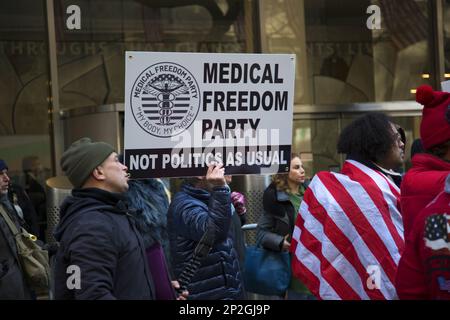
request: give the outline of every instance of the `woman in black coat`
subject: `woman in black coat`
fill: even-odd
[[[291,160],[290,169],[288,174],[278,174],[272,177],[272,182],[265,191],[263,197],[263,203],[264,211],[258,222],[257,243],[266,249],[276,251],[289,251],[291,239],[295,224],[296,217],[306,188],[305,171],[303,168],[301,158],[296,154],[291,154]],[[310,299],[310,294],[307,288],[296,279],[292,279],[289,289],[288,297],[294,299]]]

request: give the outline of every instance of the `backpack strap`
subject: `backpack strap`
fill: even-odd
[[[16,237],[19,232],[19,231],[7,212],[6,211],[3,206],[3,205],[0,204],[0,213],[3,218],[10,229],[10,230],[13,235],[13,242],[12,242],[6,238],[6,233],[5,235],[6,241],[9,245],[14,257],[18,264],[18,265],[22,272],[24,271],[20,262],[16,239],[18,237]]]
[[[25,236],[29,238],[30,240],[35,241],[38,239],[35,235],[31,234],[25,229],[22,227],[20,227],[20,230],[18,229],[8,214],[5,210],[1,204],[0,206],[0,212],[1,214],[4,218],[14,236],[15,240],[17,236],[17,235],[21,233]]]
[[[19,230],[18,229],[12,220],[9,215],[4,208],[3,205],[0,205],[0,213],[3,217],[8,226],[15,237],[16,237],[17,234],[19,234]]]

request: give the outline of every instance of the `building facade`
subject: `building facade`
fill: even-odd
[[[420,107],[414,101],[414,89],[421,84],[429,84],[438,90],[441,81],[450,80],[450,0],[185,0],[14,0],[0,3],[0,148],[0,157],[8,162],[13,177],[20,181],[25,162],[31,155],[40,162],[40,180],[60,174],[59,161],[62,152],[68,144],[81,135],[95,135],[115,144],[119,149],[123,148],[123,110],[125,73],[124,56],[127,50],[168,52],[295,53],[297,57],[293,141],[293,150],[301,153],[309,176],[320,170],[337,170],[343,160],[336,152],[336,140],[341,128],[360,113],[378,110],[387,111],[406,131],[409,142],[418,137]]]

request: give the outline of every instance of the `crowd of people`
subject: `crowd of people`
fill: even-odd
[[[420,140],[414,142],[412,168],[403,175],[398,170],[404,164],[406,140],[404,131],[384,113],[369,113],[358,118],[341,131],[336,148],[346,159],[340,172],[318,172],[309,182],[299,154],[291,154],[289,173],[274,175],[263,196],[263,211],[258,221],[256,244],[272,252],[290,252],[292,277],[286,292],[279,299],[313,300],[318,299],[450,299],[449,231],[450,203],[450,93],[434,91],[428,86],[420,86],[415,99],[424,106],[420,129]],[[55,299],[136,299],[163,300],[248,299],[244,281],[246,244],[242,228],[246,221],[246,200],[242,194],[230,189],[232,180],[221,163],[213,163],[208,166],[205,176],[185,178],[179,192],[172,196],[161,179],[131,180],[121,157],[109,144],[83,138],[70,145],[62,156],[60,164],[74,188],[60,207],[60,219],[54,234],[58,244],[50,272],[49,295]],[[0,295],[0,299],[35,299],[40,297],[28,283],[27,272],[16,242],[18,237],[8,223],[43,237],[38,227],[44,213],[36,211],[45,199],[30,197],[24,189],[11,183],[6,162],[0,159]],[[27,191],[36,189],[31,158],[27,173]]]

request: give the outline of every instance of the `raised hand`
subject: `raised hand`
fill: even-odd
[[[208,166],[208,170],[206,175],[206,179],[207,183],[211,185],[213,187],[221,186],[225,186],[226,185],[225,176],[224,178],[225,169],[221,163],[212,163]]]

